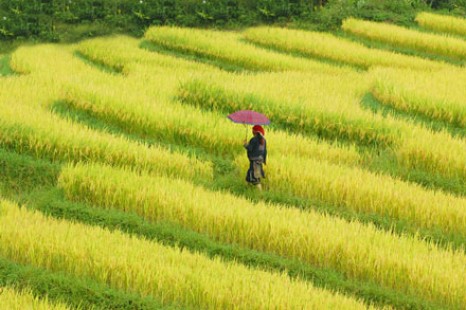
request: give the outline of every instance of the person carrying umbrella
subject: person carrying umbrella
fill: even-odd
[[[247,154],[250,164],[246,177],[246,181],[251,184],[256,185],[260,191],[261,189],[261,178],[265,178],[265,174],[263,170],[263,164],[266,164],[267,156],[267,149],[264,128],[260,125],[266,125],[270,124],[270,120],[264,115],[258,112],[250,110],[241,110],[228,115],[228,117],[231,121],[245,125],[254,125],[252,128],[253,138],[247,143],[247,126],[246,129],[246,138],[244,141],[244,146],[247,150]]]
[[[267,156],[267,149],[265,136],[265,132],[262,126],[258,125],[254,125],[252,129],[253,138],[250,139],[248,144],[246,139],[244,142],[244,146],[247,151],[247,156],[250,162],[249,168],[247,172],[246,179],[247,182],[256,186],[261,191],[261,178],[265,178],[265,174],[263,168],[263,164],[266,164]]]

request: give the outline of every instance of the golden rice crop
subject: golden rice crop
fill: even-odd
[[[0,254],[12,260],[56,271],[60,271],[102,282],[115,288],[138,293],[144,296],[152,295],[166,305],[174,302],[190,308],[213,309],[269,309],[275,307],[282,309],[297,309],[322,307],[340,309],[362,309],[366,307],[359,301],[320,289],[299,280],[292,280],[285,275],[249,269],[235,263],[225,263],[218,259],[211,260],[202,255],[179,249],[165,246],[118,232],[112,232],[99,228],[47,218],[40,214],[13,205],[4,201],[0,201]]]
[[[192,80],[182,84],[179,90],[178,97],[184,102],[207,109],[232,112],[239,109],[251,109],[264,113],[275,122],[280,123],[296,132],[304,131],[306,133],[313,132],[332,138],[348,139],[366,144],[376,144],[387,145],[396,144],[401,127],[391,120],[362,109],[360,105],[361,98],[360,94],[364,92],[363,88],[365,84],[363,76],[355,74],[330,75],[285,73],[280,75],[274,74],[263,74],[256,76],[239,76],[231,75],[219,80],[214,77]]]
[[[402,139],[402,144],[397,148],[395,152],[398,158],[399,163],[411,169],[420,169],[432,172],[441,175],[446,178],[457,178],[466,179],[466,143],[464,139],[453,138],[449,133],[444,132],[432,133],[420,127],[413,127],[408,137]]]
[[[383,69],[373,71],[374,79],[374,85],[372,88],[372,92],[377,99],[383,103],[404,111],[420,113],[430,118],[439,120],[450,123],[453,125],[466,128],[466,107],[464,100],[466,97],[466,89],[463,84],[466,80],[466,73],[462,70],[443,70],[426,74],[421,73],[408,70],[395,70]]]
[[[445,65],[440,63],[419,58],[366,47],[361,44],[340,38],[328,33],[307,31],[274,27],[257,27],[248,29],[242,34],[248,41],[269,47],[275,48],[285,52],[291,52],[300,53],[307,56],[329,59],[335,61],[348,64],[367,69],[374,66],[395,67],[419,69],[423,70],[440,68]]]
[[[44,78],[55,78],[57,83],[61,80],[57,79],[58,78],[65,79],[69,77],[72,77],[77,74],[92,76],[109,76],[109,73],[99,71],[90,65],[85,63],[73,54],[74,49],[73,45],[66,46],[62,46],[47,44],[28,47],[20,47],[12,54],[11,65],[14,70],[23,74],[38,74]]]
[[[401,110],[422,114],[432,119],[447,122],[455,126],[464,128],[466,124],[466,110],[462,99],[466,94],[463,86],[466,75],[462,70],[444,70],[428,74],[420,74],[407,70],[380,69],[373,71],[374,83],[372,90],[374,96],[384,104],[389,105]],[[400,164],[410,169],[419,169],[443,176],[445,178],[466,178],[466,142],[462,139],[453,137],[445,131],[439,132],[433,132],[422,127],[409,125],[401,132],[400,143],[394,150]]]
[[[191,78],[194,73],[185,69],[182,63],[178,65],[171,60],[167,64],[158,66],[167,67],[176,65],[176,69],[166,69],[154,68],[153,59],[159,59],[159,55],[148,55],[144,52],[141,58],[148,71],[137,70],[119,82],[113,80],[103,84],[99,81],[88,82],[84,79],[68,82],[65,99],[78,108],[88,110],[105,118],[126,122],[125,128],[132,131],[136,130],[143,134],[158,135],[162,128],[172,128],[168,130],[163,130],[166,137],[170,137],[169,131],[173,132],[180,131],[182,141],[193,141],[191,137],[204,141],[202,145],[213,149],[217,152],[222,149],[235,153],[235,149],[240,145],[244,132],[239,125],[234,125],[215,113],[201,112],[196,109],[171,102],[176,93],[169,90],[176,89],[181,81]],[[332,162],[356,163],[360,157],[353,147],[347,148],[335,147],[323,142],[317,143],[313,140],[304,138],[299,135],[288,134],[278,131],[271,131],[266,134],[274,141],[274,149],[286,155],[290,151],[288,145],[295,145],[295,154],[317,158],[324,158]],[[110,46],[113,51],[112,55],[122,67],[125,63],[134,63],[133,55],[139,55],[140,50],[133,46],[125,49],[115,39],[87,41],[89,49],[94,51],[93,57],[100,62],[106,62],[105,52]],[[207,76],[217,79],[230,78],[228,74],[208,70],[206,75],[200,73],[198,69],[197,75],[203,78]],[[362,93],[362,87],[353,87],[352,92],[358,91]],[[300,79],[306,76],[302,74],[295,78]],[[154,93],[154,85],[157,85],[157,91]],[[215,139],[219,135],[223,139]],[[174,122],[178,126],[171,126]]]
[[[66,47],[61,48],[54,45],[40,45],[31,47],[19,47],[12,55],[12,60],[11,64],[16,72],[21,72],[21,75],[16,75],[0,83],[0,100],[10,105],[22,104],[37,107],[48,107],[59,98],[61,89],[62,82],[67,79],[78,75],[85,76],[89,79],[93,77],[101,78],[102,73],[86,65],[81,61],[73,57],[71,50]]]
[[[466,257],[464,253],[441,249],[412,237],[398,236],[355,222],[351,223],[314,212],[309,212],[262,203],[253,203],[226,193],[212,192],[183,181],[149,177],[98,165],[77,165],[63,170],[59,183],[69,199],[89,202],[93,205],[136,212],[151,220],[169,220],[224,242],[235,243],[244,246],[289,257],[298,258],[309,263],[324,267],[335,268],[350,277],[373,280],[381,285],[416,294],[430,300],[436,300],[450,306],[460,305],[466,301]]]
[[[415,19],[418,24],[422,27],[431,30],[453,34],[461,35],[466,36],[466,20],[465,18],[450,16],[443,15],[426,12],[418,13]]]
[[[271,73],[257,76],[225,76],[220,80],[213,77],[193,80],[181,85],[178,96],[184,102],[210,110],[233,111],[240,109],[252,109],[265,113],[273,120],[295,131],[313,132],[334,139],[346,139],[363,144],[376,144],[391,147],[397,155],[399,164],[410,169],[417,168],[449,178],[466,177],[466,145],[462,140],[449,136],[444,133],[435,133],[419,126],[363,110],[360,105],[361,95],[371,89],[371,79],[357,74],[346,74],[330,76],[294,73],[281,74]]]
[[[337,67],[315,61],[298,58],[262,49],[248,43],[240,42],[241,35],[237,33],[223,31],[205,30],[163,26],[165,27],[152,27],[147,30],[144,38],[151,42],[169,49],[172,49],[189,53],[196,55],[231,63],[255,71],[284,71],[288,70],[299,71],[315,71],[338,72],[343,70]]]
[[[117,76],[102,72],[85,63],[73,55],[72,48],[68,47],[61,48],[54,45],[40,45],[31,47],[22,47],[16,50],[12,55],[12,65],[16,71],[23,72],[23,75],[8,79],[8,83],[0,85],[0,88],[7,90],[0,92],[0,100],[9,104],[19,104],[28,105],[34,107],[44,107],[49,108],[55,101],[60,99],[64,82],[72,81],[80,77],[87,80],[89,83],[101,80],[118,80]]]
[[[145,50],[138,45],[144,42],[133,38],[121,36],[106,38],[100,38],[84,41],[80,43],[76,46],[76,51],[98,63],[102,63],[110,67],[121,68],[125,74],[122,84],[126,86],[131,85],[131,88],[145,94],[161,96],[171,99],[177,94],[174,91],[180,82],[193,76],[211,75],[213,71],[220,75],[220,71],[216,67],[197,62],[188,61],[181,58]]]
[[[405,47],[420,51],[449,57],[462,60],[466,60],[466,41],[459,39],[439,34],[430,34],[417,31],[390,24],[373,22],[350,18],[343,21],[342,28],[345,31],[361,37],[401,47]]]
[[[139,64],[136,60],[128,63],[129,69],[138,73],[128,76],[117,74],[113,74],[101,71],[74,55],[74,51],[81,45],[62,48],[52,45],[40,45],[32,47],[23,47],[14,52],[13,56],[15,69],[19,71],[23,70],[28,78],[35,78],[39,83],[41,92],[50,93],[49,97],[60,99],[62,85],[84,81],[90,85],[96,85],[114,83],[116,88],[122,85],[130,85],[141,92],[164,95],[167,99],[173,97],[172,89],[176,89],[181,77],[188,78],[195,73],[200,74],[208,69],[201,70],[199,66],[188,67],[187,61],[176,60],[176,58],[153,53],[146,52],[137,48],[128,48],[121,58],[126,59],[138,56],[138,52],[149,53],[152,57],[147,56]],[[109,57],[104,56],[108,54],[118,56],[121,49],[115,47],[113,53],[109,53],[108,48],[101,53],[99,48],[94,49],[96,53],[91,56],[85,55],[98,63],[106,63],[110,65],[118,65],[109,61]],[[36,105],[33,94],[25,96]],[[178,70],[170,70],[169,67],[176,67]],[[18,99],[24,101],[23,96],[19,96]],[[44,106],[48,105],[52,102],[47,102]],[[155,86],[157,91],[153,92]]]
[[[463,102],[466,95],[464,84],[466,74],[461,70],[444,70],[423,74],[408,70],[378,69],[373,71],[374,81],[372,92],[377,99],[382,103],[403,111],[421,114],[429,118],[449,123],[456,127],[465,128],[466,124],[466,107]],[[400,130],[401,134],[398,146],[394,151],[398,159],[398,163],[410,169],[419,169],[443,176],[445,178],[466,178],[466,142],[462,139],[453,137],[447,132],[434,132],[418,126],[406,125],[404,130]]]
[[[52,160],[67,161],[98,161],[111,164],[125,166],[132,166],[138,169],[148,170],[157,173],[165,173],[189,178],[198,177],[210,179],[213,173],[211,163],[203,162],[194,158],[190,158],[185,155],[171,152],[160,147],[150,147],[146,145],[130,141],[124,138],[105,133],[98,132],[81,125],[60,118],[49,112],[27,106],[17,105],[10,105],[0,102],[0,145],[11,148],[20,153],[27,152],[39,157],[45,157]]]
[[[9,310],[25,310],[29,309],[34,310],[65,310],[69,308],[64,305],[51,303],[46,299],[40,299],[33,296],[33,294],[27,291],[18,291],[8,287],[0,287],[0,304],[2,309]]]
[[[98,38],[83,41],[76,45],[76,50],[90,59],[118,69],[122,71],[126,74],[136,71],[138,66],[149,67],[153,72],[157,72],[161,69],[168,69],[173,72],[181,69],[184,70],[203,71],[208,70],[218,70],[214,67],[209,65],[182,59],[177,57],[154,52],[148,51],[140,47],[142,41],[131,37],[119,35],[110,37]]]
[[[142,123],[142,131],[149,135],[153,135],[154,126],[165,128],[164,133],[165,137],[172,137],[174,132],[179,131],[182,140],[176,142],[183,142],[190,139],[202,140],[211,148],[222,144],[234,153],[234,148],[241,149],[244,132],[239,125],[234,125],[216,115],[206,115],[194,109],[166,102],[170,96],[170,90],[165,94],[164,89],[176,88],[178,77],[165,74],[163,76],[151,74],[150,78],[142,79],[138,74],[133,78],[123,78],[106,74],[81,74],[82,63],[74,63],[67,52],[60,53],[52,48],[49,54],[58,59],[63,59],[59,62],[66,68],[67,64],[72,64],[74,75],[58,82],[60,74],[55,78],[50,78],[51,83],[50,87],[39,86],[40,91],[47,99],[42,100],[35,96],[38,92],[25,90],[36,84],[25,81],[17,85],[5,85],[5,90],[11,86],[17,92],[14,96],[10,96],[11,102],[15,102],[16,94],[22,103],[34,106],[40,101],[42,106],[48,106],[53,102],[53,98],[60,99],[68,99],[72,102],[82,101],[79,108],[88,107],[99,111],[107,117],[116,112],[121,119],[131,125],[133,131],[137,129],[137,124]],[[287,145],[292,144],[296,145],[296,154],[321,158],[326,158],[333,162],[340,162],[353,163],[359,161],[359,156],[355,148],[342,148],[304,138],[298,135],[290,135],[280,132],[270,133],[271,137],[278,143],[276,150],[285,153],[289,151]],[[21,51],[23,56],[17,55],[18,60],[27,60],[34,52],[46,63],[53,64],[53,59],[47,56],[49,51],[49,47],[41,49],[25,50]],[[113,103],[106,108],[97,101],[82,100],[83,93],[93,96],[92,92],[103,94],[107,97],[113,98],[110,102],[105,100],[101,103]],[[86,91],[80,91],[81,95],[70,94],[70,86]],[[52,86],[57,88],[52,97],[47,95]],[[153,85],[159,85],[162,94],[153,91]],[[31,63],[31,65],[40,66],[45,68],[45,64]],[[27,79],[35,79],[37,75],[28,75]],[[220,134],[222,139],[215,138],[216,134]]]
[[[117,86],[113,83],[97,87],[93,85],[88,85],[83,81],[76,81],[67,85],[64,98],[68,103],[81,110],[89,111],[108,121],[115,122],[124,127],[127,131],[140,134],[145,137],[160,138],[176,143],[185,143],[202,147],[218,154],[234,154],[243,149],[241,144],[244,137],[244,127],[234,124],[225,117],[211,112],[202,111],[196,108],[171,102],[153,95],[145,94],[130,84],[125,83]],[[324,142],[319,142],[299,135],[287,134],[281,131],[272,130],[267,132],[267,137],[274,141],[274,151],[284,154],[292,154],[324,159],[334,162],[356,163],[360,160],[360,156],[354,147],[336,147]],[[296,145],[291,151],[289,145]]]
[[[212,174],[211,164],[192,159],[180,154],[173,153],[158,147],[151,147],[107,134],[96,132],[85,127],[60,118],[48,112],[42,111],[41,106],[47,107],[58,99],[62,99],[64,85],[82,80],[96,84],[106,81],[117,84],[124,82],[121,78],[98,71],[73,56],[71,48],[63,50],[54,45],[46,45],[30,48],[22,48],[14,53],[15,64],[28,75],[19,77],[11,82],[10,95],[0,95],[0,104],[6,108],[0,111],[0,125],[4,132],[0,133],[1,144],[21,152],[26,151],[37,156],[45,156],[53,160],[75,161],[86,160],[95,160],[118,165],[127,165],[175,175],[182,175],[189,178],[196,176],[210,178]]]
[[[20,76],[16,75],[4,80],[0,84],[0,101],[9,105],[26,104],[24,105],[37,106],[46,105],[52,102],[57,97],[58,91],[56,87],[49,82],[36,75]]]
[[[405,220],[415,223],[417,227],[439,229],[449,233],[466,236],[466,199],[457,197],[438,191],[427,190],[417,185],[394,179],[388,176],[374,174],[357,167],[347,167],[331,164],[310,159],[276,155],[270,157],[271,166],[267,167],[268,183],[274,190],[309,199],[315,199],[347,209],[370,214],[378,214],[399,220]],[[249,164],[243,155],[235,160],[237,166],[242,168],[242,172],[246,171]]]

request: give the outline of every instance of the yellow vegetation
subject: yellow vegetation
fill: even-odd
[[[385,23],[380,23],[361,20],[350,18],[343,21],[342,28],[346,31],[355,35],[373,40],[390,44],[395,46],[411,48],[420,51],[449,57],[461,60],[466,60],[466,41],[459,39],[439,34],[433,34],[425,33]]]
[[[254,71],[284,71],[288,70],[301,71],[310,71],[319,72],[321,71],[334,72],[342,71],[337,67],[314,61],[281,54],[273,51],[268,51],[247,43],[241,42],[241,34],[232,32],[225,32],[210,30],[202,30],[189,28],[167,27],[150,27],[145,34],[145,39],[165,48],[171,49],[226,62]]]
[[[424,70],[441,68],[443,64],[436,62],[425,60],[420,58],[366,47],[362,44],[339,38],[331,34],[327,33],[306,31],[273,27],[248,28],[243,34],[248,41],[287,52],[293,52],[316,58],[323,58],[355,66],[366,69],[375,66],[395,67],[419,69]]]
[[[416,17],[416,22],[421,26],[428,29],[440,32],[443,32],[451,34],[456,34],[466,36],[466,19],[458,17],[436,14],[425,12],[420,12]]]
[[[66,272],[79,277],[86,277],[129,292],[137,292],[144,296],[150,295],[155,297],[165,305],[175,302],[188,307],[207,309],[269,309],[275,307],[282,309],[295,309],[324,307],[338,309],[366,309],[362,303],[351,298],[312,287],[310,284],[297,280],[292,280],[284,275],[249,269],[235,263],[225,263],[218,259],[211,260],[202,255],[175,248],[166,247],[159,244],[120,233],[48,218],[38,213],[34,213],[0,200],[0,254],[19,262],[56,271]]]
[[[59,183],[69,199],[88,202],[92,204],[108,208],[117,208],[128,212],[133,211],[153,221],[166,220],[181,224],[196,231],[207,234],[215,239],[285,256],[301,259],[310,264],[337,269],[349,276],[376,281],[380,284],[408,292],[414,292],[425,298],[442,302],[451,305],[457,305],[465,301],[466,284],[464,280],[466,273],[466,256],[461,252],[443,250],[412,237],[399,237],[356,222],[350,223],[324,215],[262,203],[253,203],[226,193],[212,192],[183,181],[152,177],[114,169],[98,165],[78,165],[69,167],[62,172]]]
[[[36,310],[65,310],[70,309],[64,305],[51,303],[46,299],[40,299],[33,296],[31,292],[25,291],[18,291],[8,287],[0,287],[0,305],[2,309],[9,310],[29,310],[27,309]]]

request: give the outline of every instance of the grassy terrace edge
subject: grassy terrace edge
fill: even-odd
[[[14,72],[10,65],[11,57],[10,55],[1,55],[0,53],[0,77],[2,77],[9,76],[14,74]]]

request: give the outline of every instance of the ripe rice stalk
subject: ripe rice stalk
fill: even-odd
[[[222,61],[243,67],[248,70],[257,71],[314,71],[339,72],[346,69],[341,69],[337,67],[315,61],[298,58],[259,48],[255,46],[241,41],[241,35],[236,33],[223,31],[205,30],[164,26],[162,27],[152,27],[147,30],[145,34],[145,39],[162,47],[199,56]]]
[[[385,23],[380,23],[349,18],[343,21],[342,28],[343,30],[352,34],[372,40],[390,44],[396,46],[410,48],[422,52],[449,57],[453,59],[466,60],[466,41],[460,39],[439,34],[433,34],[425,33]]]
[[[31,292],[25,291],[19,291],[9,287],[0,287],[0,304],[2,309],[21,310],[27,309],[42,310],[65,310],[69,309],[67,306],[60,304],[48,302],[47,298],[43,298],[45,299],[35,297]]]
[[[274,48],[289,53],[298,53],[309,57],[322,58],[359,67],[359,68],[368,69],[375,66],[382,67],[388,67],[409,68],[419,70],[432,70],[439,69],[447,65],[436,62],[422,59],[418,57],[404,55],[366,47],[361,44],[337,37],[331,34],[327,33],[272,27],[256,27],[250,28],[243,32],[243,36],[250,42],[265,46]]]
[[[344,139],[364,145],[390,146],[396,154],[399,165],[411,169],[420,169],[432,174],[439,174],[447,178],[466,177],[465,168],[466,157],[464,155],[466,148],[463,141],[444,133],[436,133],[416,125],[394,119],[389,116],[374,115],[368,111],[363,111],[359,104],[360,98],[356,96],[362,92],[361,86],[352,86],[350,82],[345,86],[346,79],[355,78],[351,75],[340,77],[340,85],[337,79],[321,78],[323,83],[300,83],[295,74],[291,74],[289,82],[284,78],[279,79],[272,74],[256,78],[234,78],[213,81],[208,79],[196,79],[181,85],[178,96],[184,102],[204,109],[228,113],[241,109],[254,109],[265,114],[281,125],[296,132],[315,134],[332,139]],[[340,96],[337,85],[347,92]],[[435,141],[439,144],[433,144],[429,141]]]
[[[218,241],[234,243],[261,251],[269,252],[291,258],[296,258],[317,266],[336,269],[350,277],[377,282],[381,285],[452,306],[457,306],[465,302],[466,283],[464,281],[466,274],[466,257],[462,251],[442,250],[432,244],[421,241],[415,237],[398,236],[377,230],[373,225],[363,225],[357,222],[349,222],[311,211],[305,211],[262,203],[256,203],[221,192],[212,192],[184,181],[157,178],[97,165],[77,165],[66,168],[60,177],[59,186],[63,188],[68,198],[75,201],[84,201],[92,205],[123,210],[129,212],[135,212],[150,220],[166,220],[174,222],[201,233],[207,234]]]
[[[132,142],[124,138],[105,133],[98,132],[81,125],[64,120],[49,112],[20,105],[8,105],[0,102],[0,145],[12,149],[20,153],[28,153],[38,157],[44,157],[54,161],[98,161],[119,166],[127,166],[142,170],[182,177],[191,178],[211,179],[213,174],[212,164],[155,146],[150,147],[140,143]]]
[[[418,185],[394,179],[388,176],[375,174],[364,170],[358,167],[347,167],[307,158],[296,158],[292,156],[275,155],[269,156],[270,167],[266,167],[268,177],[267,184],[276,191],[307,199],[316,199],[348,210],[370,214],[377,214],[398,220],[404,220],[414,223],[417,227],[440,230],[446,233],[466,236],[466,199],[438,191],[427,190]],[[249,164],[244,155],[236,158],[235,163],[241,170],[242,174],[247,170]]]
[[[421,27],[438,32],[457,35],[466,36],[466,19],[464,18],[444,15],[431,13],[427,12],[422,12],[417,14],[415,20]]]
[[[466,179],[466,142],[462,139],[452,137],[451,134],[444,132],[433,133],[422,128],[413,126],[411,133],[402,140],[403,142],[395,152],[399,163],[410,169],[415,169],[427,171],[438,174],[446,178],[455,178]]]
[[[353,94],[361,91],[355,87],[347,86],[336,78],[316,77],[318,82],[300,75],[292,75],[289,80],[272,75],[255,78],[239,78],[233,77],[221,81],[206,79],[195,79],[181,85],[177,96],[181,101],[207,110],[220,111],[227,114],[242,109],[253,109],[263,113],[279,124],[296,132],[301,132],[305,134],[315,134],[333,139],[344,139],[363,144],[394,145],[398,142],[399,130],[397,124],[360,108],[360,98]],[[349,91],[345,94],[338,92],[331,93],[326,91],[337,87],[338,83]],[[349,77],[341,77],[345,82],[349,81]],[[325,82],[329,82],[326,86],[322,86]]]
[[[83,41],[76,45],[76,51],[92,60],[117,69],[128,76],[139,70],[139,66],[148,67],[153,72],[157,72],[162,69],[168,69],[171,71],[181,70],[188,71],[217,71],[216,67],[201,63],[182,59],[178,57],[153,52],[140,48],[142,41],[128,36],[118,35],[118,36],[95,38]]]
[[[449,123],[454,126],[461,127],[466,129],[466,106],[463,99],[466,98],[466,89],[463,84],[466,79],[466,73],[462,70],[443,70],[426,74],[410,71],[412,70],[393,70],[381,69],[372,71],[374,78],[374,84],[372,88],[372,92],[376,98],[384,104],[392,106],[397,109],[408,112],[413,112],[421,114],[433,119],[443,121]]]
[[[311,284],[298,280],[292,280],[287,275],[250,269],[235,263],[226,263],[218,259],[209,259],[203,255],[176,248],[167,247],[147,240],[129,236],[117,231],[113,232],[99,228],[45,217],[39,213],[29,211],[2,200],[0,204],[0,253],[9,259],[54,271],[65,272],[80,277],[84,277],[104,283],[114,288],[147,296],[154,296],[164,305],[175,303],[191,308],[214,309],[267,309],[275,307],[282,309],[297,309],[322,307],[344,309],[363,309],[367,307],[358,300],[320,289],[314,288]]]
[[[239,125],[234,124],[225,117],[215,113],[203,111],[193,107],[175,103],[139,92],[129,85],[117,85],[110,83],[101,87],[86,84],[82,81],[76,81],[66,86],[64,100],[77,109],[88,111],[94,115],[108,122],[116,124],[129,132],[138,134],[144,137],[148,137],[167,140],[173,143],[182,143],[201,147],[213,153],[223,155],[231,155],[243,150],[241,144],[244,137],[244,132]],[[344,162],[348,164],[354,164],[359,162],[360,156],[354,147],[339,147],[326,143],[317,141],[297,135],[287,134],[281,131],[271,130],[266,135],[275,142],[274,150],[287,155],[290,151],[288,145],[292,144],[297,146],[293,149],[294,154],[316,158],[325,158],[333,162]]]

